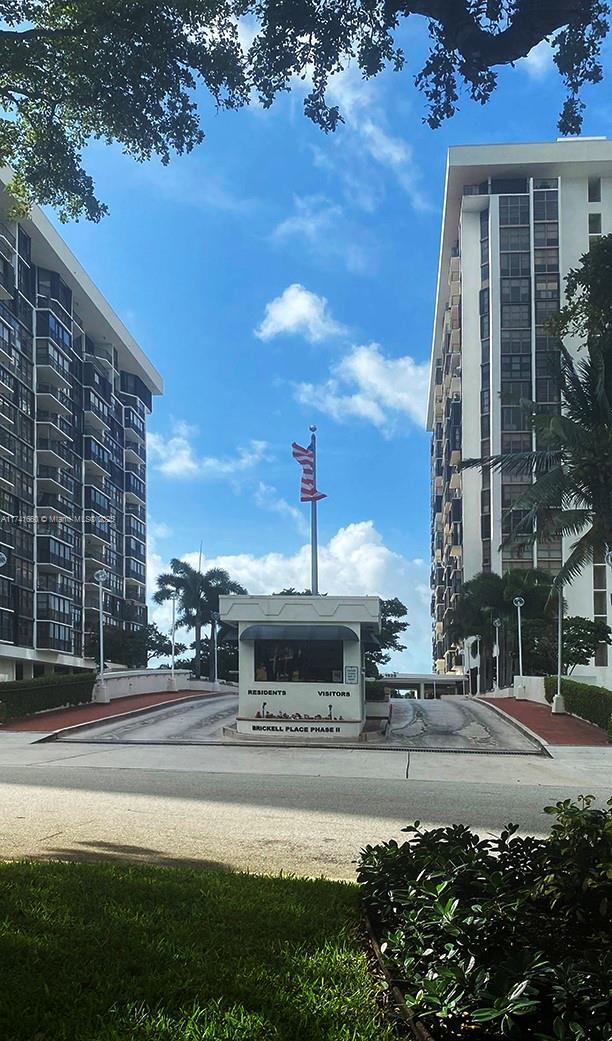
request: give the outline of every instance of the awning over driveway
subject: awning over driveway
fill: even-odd
[[[271,640],[326,641],[358,642],[359,637],[350,627],[341,625],[293,624],[255,624],[247,627],[240,636],[240,641],[263,640]]]

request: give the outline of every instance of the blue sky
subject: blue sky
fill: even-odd
[[[202,541],[204,565],[222,564],[253,593],[309,585],[307,508],[299,504],[299,467],[291,457],[291,441],[306,442],[310,422],[319,427],[319,487],[328,494],[319,509],[321,591],[399,596],[409,607],[408,649],[394,660],[394,667],[430,671],[429,568],[429,437],[424,428],[424,406],[430,345],[446,150],[451,144],[554,139],[562,92],[546,44],[503,75],[493,100],[485,109],[463,100],[461,114],[436,133],[422,125],[423,105],[410,80],[424,54],[423,22],[415,17],[402,36],[409,60],[403,73],[387,73],[365,84],[350,67],[331,87],[347,121],[334,135],[324,135],[302,115],[302,86],[266,112],[257,106],[235,113],[218,113],[204,96],[201,107],[206,139],[198,151],[163,168],[156,162],[140,165],[121,155],[120,149],[97,144],[88,149],[87,165],[111,214],[98,226],[82,222],[61,226],[61,233],[165,378],[165,395],[155,401],[149,424],[149,582],[174,555],[196,562]],[[589,92],[584,133],[609,135],[612,112],[603,88]],[[165,608],[152,617],[167,629]]]

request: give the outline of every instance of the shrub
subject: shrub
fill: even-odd
[[[95,678],[95,672],[83,672],[76,674],[50,674],[38,678],[4,683],[0,684],[0,704],[2,708],[0,717],[2,721],[26,716],[42,711],[66,705],[76,705],[91,702]]]
[[[607,731],[612,714],[612,691],[605,688],[580,682],[567,678],[562,678],[561,689],[567,711],[590,722]],[[545,677],[545,689],[547,701],[552,702],[557,690],[557,677]]]
[[[544,810],[557,818],[548,839],[516,836],[517,825],[508,825],[499,838],[483,839],[462,824],[423,832],[418,821],[406,830],[411,837],[401,845],[393,841],[364,849],[357,873],[365,904],[377,930],[392,975],[402,980],[407,1004],[441,1041],[468,1036],[476,1041],[528,1041],[608,1041],[612,1035],[612,1012],[609,1001],[609,980],[612,969],[612,933],[609,914],[610,872],[612,861],[612,799],[606,809],[592,809],[593,796],[583,797],[577,805],[567,800]]]

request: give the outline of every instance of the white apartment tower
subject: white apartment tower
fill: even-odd
[[[449,616],[461,584],[481,572],[536,567],[556,572],[569,549],[560,539],[525,547],[502,546],[503,537],[517,520],[513,507],[523,494],[528,477],[457,470],[460,460],[531,449],[532,433],[520,400],[529,399],[559,410],[558,394],[551,372],[559,346],[546,330],[546,323],[562,304],[565,278],[595,238],[612,232],[612,139],[578,138],[546,143],[451,147],[448,154],[433,342],[428,415],[432,439],[432,607],[434,621],[433,658],[439,673],[462,668],[462,651],[453,645],[448,629]],[[603,559],[588,567],[565,591],[569,614],[612,621],[610,595],[612,580]],[[602,645],[591,665],[574,670],[609,685],[612,680],[612,649]]]
[[[4,189],[8,171],[0,175],[0,563],[0,680],[26,679],[51,671],[70,671],[93,666],[86,643],[88,634],[97,631],[99,595],[96,574],[102,570],[104,625],[135,631],[146,624],[146,422],[154,395],[162,393],[161,377],[43,213],[35,206],[25,220],[11,218],[12,201]]]

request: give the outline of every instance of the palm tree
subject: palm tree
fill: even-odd
[[[462,586],[453,613],[450,630],[453,639],[462,640],[471,637],[479,637],[482,677],[482,684],[485,690],[493,684],[492,659],[496,635],[494,621],[498,618],[501,622],[498,684],[503,687],[511,683],[517,655],[518,639],[516,609],[513,604],[514,597],[522,595],[525,602],[523,613],[523,645],[528,669],[531,657],[530,625],[536,625],[543,620],[550,621],[556,609],[556,599],[550,597],[553,578],[549,573],[535,569],[508,571],[502,576],[492,572],[482,572]],[[466,671],[470,664],[466,661]]]
[[[182,560],[174,558],[170,561],[171,572],[160,574],[157,579],[158,588],[153,598],[156,603],[161,604],[177,596],[177,626],[194,630],[195,637],[194,646],[195,650],[194,667],[195,676],[199,679],[201,672],[201,659],[202,627],[207,625],[211,626],[211,642],[219,606],[219,596],[226,594],[246,594],[246,589],[231,579],[227,571],[219,568],[213,568],[204,573]]]
[[[567,304],[551,324],[551,331],[560,338],[568,336],[577,337],[583,355],[575,361],[561,342],[559,348],[559,364],[555,375],[560,392],[561,414],[550,414],[544,407],[531,403],[524,404],[531,411],[536,444],[532,451],[500,455],[463,462],[462,468],[474,467],[533,477],[533,482],[514,508],[524,512],[521,521],[506,541],[517,543],[564,536],[575,537],[570,553],[555,579],[556,588],[572,581],[592,559],[603,560],[612,547],[612,235],[608,235],[592,245],[590,252],[582,257],[578,268],[569,273],[566,284]]]

